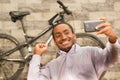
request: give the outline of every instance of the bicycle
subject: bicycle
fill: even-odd
[[[27,11],[11,11],[10,13],[11,19],[14,23],[15,22],[18,20],[21,22],[22,28],[22,29],[24,33],[25,42],[24,43],[20,43],[17,39],[10,35],[6,34],[0,33],[0,43],[1,41],[0,48],[0,75],[1,73],[0,78],[0,80],[17,80],[17,79],[22,72],[26,63],[30,63],[29,62],[32,56],[32,44],[41,37],[48,32],[54,27],[52,26],[62,21],[65,21],[64,16],[64,14],[71,15],[72,13],[62,2],[58,0],[57,2],[63,10],[63,11],[60,12],[56,14],[49,20],[48,19],[49,25],[48,27],[47,27],[35,37],[30,37],[32,36],[27,35],[23,22],[23,19],[25,16],[31,14]],[[82,42],[81,39],[86,38],[88,40],[92,40],[90,41],[89,41],[91,46],[94,46],[92,45],[98,46],[102,48],[106,47],[105,46],[100,39],[95,36],[91,34],[83,33],[78,33],[76,34],[77,36],[77,43]],[[52,36],[51,33],[46,42],[46,43],[48,46],[52,46],[48,44],[50,44],[52,39]],[[29,53],[25,55],[24,48],[25,48],[27,47]],[[86,39],[82,40],[85,41],[85,40]],[[83,46],[85,45],[80,45]],[[7,41],[7,45],[6,43]]]

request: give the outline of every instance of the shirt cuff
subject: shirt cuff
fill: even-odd
[[[41,56],[39,55],[35,55],[37,54],[33,55],[31,60],[30,63],[30,64],[35,65],[40,65],[41,60]]]
[[[115,43],[111,43],[109,42],[112,46],[116,46],[116,47],[120,48],[120,44],[118,38]]]

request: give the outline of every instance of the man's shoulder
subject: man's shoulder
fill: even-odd
[[[50,61],[49,61],[48,65],[54,65],[58,63],[59,61],[59,57],[58,57],[56,58],[55,58]]]
[[[82,50],[80,51],[84,50],[88,50],[93,48],[95,47],[89,46],[81,46],[78,44],[76,44],[76,49],[78,50]]]

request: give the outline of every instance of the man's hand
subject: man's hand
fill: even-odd
[[[43,53],[48,50],[48,49],[47,45],[42,43],[38,43],[38,45],[37,43],[34,49],[34,54],[38,54],[38,55],[42,56]]]
[[[98,29],[103,28],[101,30],[96,33],[98,34],[104,34],[108,37],[110,42],[113,43],[115,43],[117,39],[117,36],[113,30],[111,24],[108,22],[107,22],[106,18],[101,18],[99,19],[104,21],[105,22],[101,24],[96,27],[96,29]]]

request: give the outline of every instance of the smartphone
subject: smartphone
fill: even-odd
[[[102,23],[104,23],[104,21],[102,20],[88,20],[90,21],[86,21],[82,22],[84,23],[84,28],[85,32],[93,32],[101,30],[102,29],[96,29],[96,26]]]

